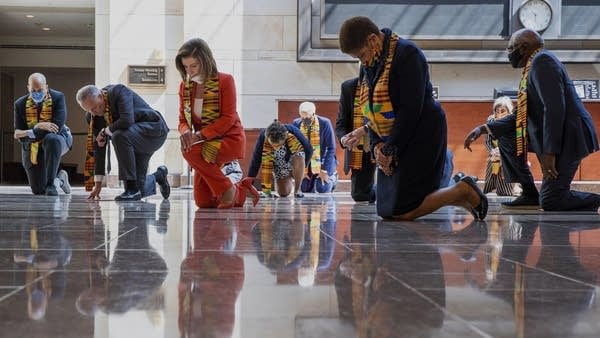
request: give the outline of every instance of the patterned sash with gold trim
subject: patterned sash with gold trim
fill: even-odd
[[[389,87],[388,89],[390,69],[397,45],[400,38],[397,34],[393,33],[390,37],[388,52],[385,62],[384,68],[382,72],[374,86],[372,101],[369,100],[369,87],[365,76],[359,84],[360,90],[360,96],[359,100],[363,115],[369,122],[369,127],[385,142],[391,133],[395,119],[395,114],[389,94]]]
[[[349,168],[359,170],[362,168],[362,162],[363,152],[369,147],[368,140],[368,135],[364,136],[366,137],[361,138],[357,147],[352,148],[350,155]],[[362,112],[360,102],[360,98],[361,88],[359,84],[355,89],[354,99],[353,104],[353,130],[364,126],[368,122]],[[362,149],[359,147],[362,146]]]
[[[313,174],[318,174],[321,169],[321,162],[320,139],[320,127],[318,119],[316,114],[314,114],[310,125],[306,125],[305,123],[300,123],[300,129],[303,135],[305,135],[313,148],[313,153],[312,157],[310,161],[310,169]],[[304,173],[308,175],[309,167],[305,167]]]
[[[273,146],[269,143],[265,136],[265,140],[263,146],[261,166],[261,187],[264,192],[269,192],[272,190],[273,184],[274,156],[275,150]],[[291,153],[294,154],[304,150],[303,146],[293,133],[289,132],[288,133],[286,140],[283,146],[288,148]]]
[[[517,96],[516,132],[516,139],[517,157],[527,152],[527,129],[526,131],[527,123],[527,89],[528,77],[534,57],[541,51],[541,47],[532,53],[527,62],[522,72],[519,84],[519,90]]]
[[[48,91],[42,103],[41,111],[38,118],[38,109],[36,104],[30,96],[27,99],[25,104],[26,120],[28,128],[33,129],[35,125],[39,122],[52,122],[52,118],[53,114],[52,109],[52,99]],[[31,143],[30,154],[30,160],[33,165],[38,165],[38,154],[40,145],[40,141],[35,141]]]
[[[94,188],[95,164],[94,137],[93,133],[94,129],[94,117],[92,114],[90,120],[88,127],[88,130],[86,144],[86,159],[84,171],[85,185],[85,190],[90,191]],[[102,92],[105,108],[104,114],[103,116],[107,127],[112,124],[112,116],[110,111],[110,107],[108,98],[108,94],[106,90],[102,90]]]
[[[183,95],[184,115],[190,130],[199,131],[204,127],[211,124],[220,117],[219,81],[218,76],[205,80],[204,85],[202,112],[199,130],[194,130],[193,117],[193,102],[195,98],[196,87],[199,85],[196,82],[188,80],[184,82]],[[202,147],[202,156],[204,160],[210,163],[215,163],[222,141],[221,139],[207,140],[199,145]]]

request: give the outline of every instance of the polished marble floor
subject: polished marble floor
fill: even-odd
[[[157,195],[140,202],[117,203],[111,200],[120,191],[104,190],[105,201],[88,202],[84,190],[74,189],[73,194],[54,197],[32,196],[25,187],[4,187],[0,188],[0,337],[256,337],[260,338],[419,337],[600,337],[600,305],[596,298],[600,281],[600,216],[595,213],[545,213],[533,210],[517,212],[499,208],[500,198],[491,198],[490,213],[486,221],[475,221],[461,209],[444,208],[415,222],[388,222],[376,218],[374,205],[355,205],[347,193],[308,195],[303,199],[264,199],[257,205],[226,211],[194,208],[190,190],[175,189],[168,201]]]

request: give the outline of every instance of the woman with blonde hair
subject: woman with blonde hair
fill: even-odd
[[[246,138],[236,107],[236,95],[234,79],[230,74],[218,72],[212,52],[204,40],[197,38],[186,41],[180,48],[174,61],[182,79],[179,90],[179,132],[183,156],[194,170],[194,198],[197,206],[201,208],[221,208],[242,207],[248,194],[252,195],[254,204],[258,203],[258,193],[250,181],[245,179],[235,184],[222,172],[221,168],[224,164],[243,158]]]

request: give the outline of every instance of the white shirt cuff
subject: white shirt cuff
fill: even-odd
[[[112,137],[112,133],[108,127],[106,127],[105,126],[104,131],[107,135]]]
[[[105,175],[95,175],[94,178],[94,182],[103,182],[104,176]]]
[[[34,129],[30,129],[25,132],[27,132],[27,136],[31,139],[35,139],[36,138],[34,133],[33,130]]]

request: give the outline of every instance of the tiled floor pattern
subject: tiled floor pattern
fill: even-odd
[[[0,187],[0,337],[258,337],[262,338],[353,337],[600,337],[600,306],[597,300],[600,269],[600,215],[591,212],[555,213],[501,209],[498,198],[490,198],[490,213],[486,221],[475,221],[462,209],[444,208],[415,222],[389,222],[377,218],[374,205],[356,205],[345,192],[331,195],[308,195],[303,199],[264,199],[255,207],[227,210],[195,209],[190,190],[174,189],[169,201],[155,196],[140,202],[117,203],[111,200],[119,191],[105,190],[106,201],[88,202],[84,191],[76,188],[71,196],[46,197],[32,196],[25,187]]]

